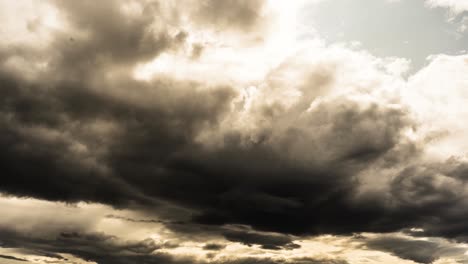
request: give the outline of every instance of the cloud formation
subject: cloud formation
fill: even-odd
[[[206,259],[172,255],[164,250],[177,250],[179,243],[158,242],[151,238],[126,240],[94,230],[99,220],[84,221],[70,230],[61,225],[43,234],[25,235],[26,227],[0,226],[2,247],[21,247],[44,252],[68,254],[100,263],[204,263],[233,244],[276,253],[298,250],[303,246],[298,241],[305,237],[326,235],[349,236],[361,232],[388,233],[417,228],[422,231],[412,236],[442,237],[466,243],[467,170],[465,125],[460,123],[468,114],[462,108],[467,98],[465,93],[467,56],[434,55],[426,67],[407,79],[402,76],[407,68],[407,61],[396,58],[380,58],[345,44],[327,45],[318,37],[301,41],[287,22],[292,20],[296,6],[278,1],[184,1],[178,4],[161,1],[78,1],[46,1],[39,9],[47,15],[17,18],[26,38],[14,37],[14,28],[5,31],[5,43],[0,45],[0,147],[1,192],[10,196],[48,200],[54,202],[104,204],[114,208],[102,210],[102,219],[138,225],[154,225],[172,236],[188,237],[197,242],[206,239],[197,249],[211,251]],[[368,247],[421,263],[432,263],[442,256],[440,245],[432,242],[381,237],[366,242]],[[315,258],[275,258],[247,256],[239,259],[216,258],[217,263],[345,263],[343,259]],[[120,214],[117,210],[130,210],[137,215]],[[21,8],[11,3],[1,3],[7,8]]]
[[[468,10],[468,2],[467,2],[463,0],[459,1],[451,0],[426,0],[426,2],[429,6],[434,7],[445,7],[450,9],[453,13],[458,14],[463,12],[464,11]]]
[[[418,263],[433,263],[437,260],[445,256],[452,256],[454,255],[463,256],[466,251],[465,247],[450,244],[443,241],[414,240],[407,238],[393,236],[384,236],[369,240],[365,245],[368,247],[379,250],[388,251],[398,256],[403,259],[408,259]]]

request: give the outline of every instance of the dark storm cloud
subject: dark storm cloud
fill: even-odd
[[[138,81],[123,73],[108,79],[105,74],[121,67],[130,67],[133,63],[155,57],[164,50],[176,48],[184,41],[186,33],[170,34],[164,27],[156,32],[150,29],[162,7],[156,3],[146,6],[141,16],[129,18],[124,15],[115,1],[103,1],[96,5],[86,1],[56,3],[75,31],[84,31],[86,36],[65,36],[60,32],[45,55],[12,49],[1,52],[8,58],[8,51],[14,50],[16,56],[49,56],[51,61],[41,79],[31,82],[3,67],[0,72],[2,87],[0,94],[1,149],[3,177],[0,190],[10,194],[65,201],[94,201],[123,207],[133,203],[152,207],[165,200],[193,211],[195,223],[214,225],[237,223],[250,225],[257,229],[299,234],[344,233],[402,228],[407,223],[384,224],[385,209],[375,203],[355,203],[353,198],[358,182],[354,175],[380,158],[391,164],[406,156],[398,149],[401,131],[410,124],[404,111],[374,104],[364,107],[353,101],[341,98],[322,104],[299,119],[291,117],[308,109],[311,98],[307,96],[290,110],[280,110],[269,116],[269,123],[279,125],[264,129],[263,140],[246,145],[242,144],[242,134],[234,130],[223,134],[223,147],[210,149],[196,142],[195,138],[201,131],[215,130],[231,105],[235,92],[229,87],[206,87],[201,83],[159,78],[149,82]],[[247,11],[262,3],[248,1],[219,3],[215,1],[201,7],[241,13],[251,19],[256,16]],[[318,74],[317,80],[304,89],[312,89],[334,79],[332,71]],[[270,248],[281,247],[287,244],[275,243],[258,243]],[[101,132],[99,122],[108,123],[111,131]]]
[[[1,76],[3,87],[1,94],[1,110],[0,117],[2,136],[0,143],[2,147],[2,167],[4,172],[3,183],[0,188],[7,192],[19,195],[32,196],[53,200],[64,200],[69,201],[90,200],[109,203],[117,205],[125,201],[136,200],[140,202],[152,203],[150,199],[145,198],[121,180],[114,177],[108,177],[106,172],[100,166],[99,148],[104,144],[106,139],[95,137],[86,124],[100,118],[114,122],[128,130],[137,131],[144,134],[151,130],[154,143],[162,141],[158,146],[182,143],[190,134],[191,126],[196,126],[198,122],[208,121],[216,111],[229,96],[229,91],[221,89],[211,94],[193,91],[185,95],[175,96],[174,100],[181,102],[199,97],[199,102],[192,102],[179,109],[163,108],[159,106],[148,108],[136,106],[124,101],[113,99],[78,84],[65,84],[59,87],[50,89],[17,81],[5,76]],[[86,142],[91,151],[83,156],[74,154],[72,147],[76,140]],[[99,164],[86,166],[86,159],[94,160]],[[182,131],[172,133],[171,126]],[[63,135],[65,134],[70,134],[70,139]],[[38,135],[39,131],[46,135]],[[59,135],[53,134],[58,131]]]
[[[398,152],[395,148],[398,143],[398,133],[405,125],[405,112],[373,106],[361,110],[353,103],[345,100],[322,105],[315,111],[308,113],[304,119],[287,125],[286,130],[268,137],[260,143],[254,143],[246,147],[241,145],[240,136],[230,135],[225,142],[225,147],[215,155],[204,155],[197,159],[192,159],[191,169],[192,173],[209,175],[210,170],[214,172],[213,182],[217,181],[209,195],[216,195],[216,201],[206,198],[208,209],[196,220],[201,223],[215,224],[239,222],[252,225],[260,229],[294,233],[325,233],[329,232],[346,233],[358,230],[385,229],[385,225],[381,225],[377,222],[385,215],[385,210],[376,202],[354,203],[352,196],[358,183],[354,177],[355,173],[381,157],[391,163]],[[204,198],[205,194],[201,192],[193,195],[191,202]],[[316,155],[323,162],[315,163],[312,155]],[[182,162],[174,166],[179,169],[186,167]],[[174,181],[181,182],[182,178],[171,177]],[[199,181],[199,184],[208,184],[212,181]],[[382,125],[379,129],[368,124]],[[313,133],[316,129],[324,134]],[[280,150],[274,150],[278,145]]]
[[[466,177],[467,173],[467,163],[454,157],[444,162],[427,164],[409,167],[402,171],[398,176],[394,178],[391,184],[391,192],[394,199],[394,205],[399,211],[404,213],[406,217],[397,221],[406,221],[409,226],[418,227],[424,230],[420,232],[408,232],[412,235],[419,236],[440,236],[453,239],[464,242],[467,241],[467,230],[464,220],[468,214],[465,209],[467,202],[467,198],[465,190],[467,185]]]
[[[256,244],[254,245],[259,245],[264,249],[278,250],[283,249],[289,249],[300,248],[300,245],[294,244],[292,238],[288,236],[279,234],[263,234],[250,231],[228,231],[223,233],[223,236],[228,240],[234,242],[239,242],[246,245],[250,246]]]
[[[150,27],[159,12],[157,3],[145,6],[141,15],[129,19],[120,9],[121,3],[114,1],[105,0],[98,3],[91,1],[68,2],[56,1],[55,3],[65,15],[68,22],[72,24],[77,30],[82,30],[89,34],[85,40],[72,36],[75,42],[71,43],[66,42],[61,44],[62,48],[68,53],[63,58],[79,60],[82,59],[92,59],[96,56],[102,56],[108,58],[110,63],[123,62],[133,62],[150,58],[162,50],[173,45],[179,39],[170,39],[166,31],[160,32],[153,32]],[[65,62],[71,65],[75,63]]]
[[[100,233],[96,233],[84,234],[76,232],[61,232],[56,240],[63,241],[77,245],[89,246],[90,244],[94,244],[94,247],[100,247],[104,248],[110,245],[112,247],[118,248],[121,251],[126,251],[134,253],[145,254],[149,254],[158,249],[162,248],[163,246],[155,243],[154,239],[146,239],[141,241],[131,242],[127,242],[121,245],[116,243],[117,239],[115,236],[110,236]]]
[[[20,261],[28,261],[26,260],[21,258],[13,257],[15,256],[4,255],[0,255],[0,258],[13,260]]]
[[[151,219],[134,219],[132,218],[115,215],[106,215],[106,218],[122,220],[131,222],[142,223],[163,223],[165,222],[161,220]]]
[[[429,168],[419,165],[406,167],[391,180],[389,197],[379,193],[372,197],[356,198],[361,183],[358,174],[366,169],[398,167],[419,154],[419,146],[403,141],[402,133],[414,124],[405,109],[393,108],[384,103],[361,104],[355,100],[339,97],[317,103],[309,109],[315,98],[310,91],[321,88],[334,80],[334,70],[310,76],[313,81],[303,88],[305,97],[289,110],[281,107],[263,106],[259,119],[264,122],[257,140],[245,141],[245,135],[234,128],[226,132],[220,128],[223,118],[229,115],[237,92],[232,87],[211,85],[162,77],[149,81],[137,81],[126,72],[138,62],[151,60],[163,52],[180,48],[191,33],[178,28],[177,19],[162,16],[162,3],[147,5],[140,16],[128,18],[119,8],[117,1],[56,1],[57,5],[73,29],[69,32],[58,32],[49,49],[41,51],[24,47],[10,47],[0,50],[0,160],[1,178],[0,191],[14,195],[69,202],[86,201],[103,203],[119,207],[134,206],[149,213],[160,214],[169,219],[155,220],[178,232],[205,233],[211,227],[228,240],[275,250],[297,248],[289,234],[351,234],[357,232],[388,232],[411,227],[424,227],[424,234],[445,236],[461,239],[468,234],[464,220],[467,215],[461,186],[466,183],[467,164],[450,162]],[[4,244],[17,247],[24,247],[51,252],[63,252],[104,263],[171,263],[172,258],[162,254],[149,254],[160,247],[149,240],[120,244],[112,237],[100,234],[63,233],[54,239],[37,239],[8,234],[1,237]],[[247,31],[256,22],[262,5],[262,1],[203,1],[192,15],[202,17],[201,25],[216,23],[213,28],[233,26]],[[21,56],[27,61],[45,57],[51,62],[38,79],[31,80],[5,66],[12,56]],[[212,148],[197,142],[197,135],[214,130],[223,142]],[[191,215],[180,222],[180,214],[164,213],[167,203],[182,208]],[[252,226],[252,231],[234,231],[216,227],[228,224],[242,224]],[[272,260],[237,260],[231,263],[279,263]],[[314,260],[298,260],[297,263],[328,263]],[[429,262],[433,255],[412,257]],[[154,220],[120,219],[128,221],[152,223]],[[288,234],[268,235],[259,231],[271,231]],[[169,30],[164,23],[176,27]],[[203,56],[194,51],[194,57]]]
[[[14,56],[23,56],[26,60],[38,57],[49,57],[49,65],[41,80],[32,83],[22,79],[21,73],[13,72],[2,64],[0,71],[0,80],[2,84],[0,118],[2,168],[5,176],[0,189],[16,195],[37,197],[52,200],[77,201],[95,201],[118,205],[132,201],[149,204],[157,203],[152,199],[141,195],[139,191],[116,177],[109,176],[113,169],[107,166],[102,153],[106,152],[110,135],[97,135],[89,129],[95,121],[109,122],[126,133],[132,133],[133,143],[137,144],[137,138],[150,136],[158,148],[177,149],[176,145],[184,145],[196,128],[207,122],[213,122],[233,93],[228,87],[219,87],[210,92],[199,91],[197,83],[181,83],[169,81],[149,84],[135,81],[123,75],[114,87],[102,82],[97,89],[93,80],[100,79],[109,68],[118,65],[126,66],[137,61],[152,58],[164,49],[177,47],[184,38],[179,34],[171,38],[165,32],[152,32],[149,27],[157,15],[157,5],[146,6],[143,15],[129,19],[120,11],[118,2],[108,1],[97,4],[87,1],[65,3],[60,1],[58,5],[73,27],[86,32],[86,38],[74,37],[72,42],[60,32],[48,50],[36,53],[23,47],[8,47],[0,53],[3,62]],[[117,86],[122,90],[139,89],[144,95],[136,99],[129,96],[115,97],[112,93]],[[75,154],[74,148],[84,143],[87,153]],[[125,156],[128,160],[139,157]],[[140,102],[146,98],[152,98],[144,102]],[[164,155],[164,149],[158,153]]]
[[[111,215],[106,215],[106,218],[122,220],[137,223],[143,223],[156,224],[175,225],[183,225],[187,223],[180,221],[171,221],[155,219],[137,219],[126,217],[115,215]]]
[[[416,240],[407,238],[388,236],[384,236],[380,237],[374,238],[366,242],[366,246],[371,249],[390,252],[400,258],[414,261],[418,263],[432,263],[442,257],[447,256],[463,256],[466,250],[464,247],[451,244],[428,240]]]

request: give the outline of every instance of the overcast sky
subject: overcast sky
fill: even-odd
[[[142,0],[58,1],[0,0],[0,264],[22,263],[115,264],[267,264],[468,263],[468,108],[468,0],[184,0],[174,1]]]

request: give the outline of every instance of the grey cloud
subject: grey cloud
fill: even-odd
[[[139,223],[147,223],[152,224],[150,223],[157,224],[176,225],[183,225],[187,223],[180,221],[168,221],[156,219],[135,219],[133,218],[116,215],[111,215],[113,214],[109,215],[106,215],[106,218],[115,219],[132,222]]]
[[[77,3],[56,3],[74,29],[88,32],[89,38],[74,37],[72,42],[60,32],[50,48],[50,65],[40,80],[31,82],[4,69],[0,73],[2,85],[0,114],[3,182],[0,188],[3,192],[20,196],[30,196],[49,200],[101,202],[117,206],[145,205],[148,211],[162,211],[162,201],[169,201],[192,212],[194,223],[215,225],[230,224],[247,224],[257,229],[298,234],[341,233],[386,229],[389,224],[380,224],[387,215],[384,207],[378,204],[360,204],[352,199],[359,184],[354,175],[382,158],[390,163],[404,158],[406,153],[398,150],[402,130],[412,124],[404,111],[376,104],[363,107],[352,100],[338,98],[321,103],[313,110],[306,111],[314,95],[308,95],[289,110],[279,108],[264,116],[269,118],[260,141],[242,144],[244,135],[234,130],[223,133],[223,148],[208,149],[194,140],[201,131],[215,131],[229,110],[236,93],[229,87],[208,87],[204,84],[165,78],[148,82],[138,81],[124,74],[106,80],[105,73],[117,67],[129,67],[132,63],[157,56],[161,51],[177,47],[185,39],[183,34],[170,35],[162,28],[163,39],[149,29],[161,7],[158,3],[147,6],[142,16],[127,19],[115,2],[100,2],[96,7],[86,1]],[[322,87],[334,79],[334,70],[312,74],[304,91]],[[261,3],[239,2],[239,9],[254,8]],[[212,8],[226,8],[238,2],[216,3]],[[391,225],[392,229],[406,227],[404,221]],[[100,123],[110,126],[103,132]]]
[[[375,238],[366,241],[365,245],[371,249],[386,251],[391,253],[403,259],[411,260],[420,263],[432,263],[442,257],[448,257],[456,259],[464,258],[466,262],[467,260],[464,256],[466,249],[458,245],[445,242],[445,243],[435,240],[420,240],[391,236],[383,236]]]
[[[161,104],[139,106],[122,98],[114,98],[110,95],[90,88],[85,79],[82,83],[70,82],[51,84],[55,87],[45,87],[39,84],[32,84],[16,79],[3,72],[1,77],[3,86],[1,111],[3,156],[5,162],[3,166],[6,176],[2,190],[19,195],[34,196],[49,199],[74,201],[83,200],[106,201],[113,204],[119,204],[118,199],[125,199],[125,193],[132,192],[130,200],[136,200],[140,202],[153,203],[151,200],[133,191],[131,187],[115,177],[107,177],[108,169],[103,156],[112,135],[97,135],[90,128],[95,121],[103,121],[112,124],[117,130],[136,131],[140,130],[143,136],[151,130],[154,143],[159,142],[168,147],[173,143],[182,144],[195,129],[199,129],[203,124],[214,121],[218,112],[233,93],[227,88],[222,87],[211,92],[196,91],[197,84],[161,83],[151,85],[129,81],[125,84],[152,93],[146,97],[158,98],[167,93],[174,87],[184,87],[185,93],[170,93]],[[84,144],[87,151],[84,157],[72,152],[75,143]],[[30,183],[38,188],[43,188],[32,194],[25,184]],[[36,183],[45,181],[44,177],[50,177],[49,184],[46,186]],[[26,166],[14,167],[14,164],[29,164]],[[94,187],[90,188],[82,187],[89,183]],[[175,106],[175,102],[182,103],[183,107]],[[45,133],[42,137],[37,135],[37,131]],[[135,144],[136,137],[129,135]],[[115,149],[114,155],[118,155],[119,149]],[[40,171],[42,176],[33,176]],[[56,133],[64,136],[57,138]],[[173,133],[172,129],[180,130]]]
[[[431,207],[433,208],[449,206],[459,201],[464,195],[462,187],[463,183],[449,175],[444,175],[440,169],[436,168],[429,168],[421,166],[416,166],[418,167],[407,168],[392,181],[392,194],[404,205],[426,208]]]
[[[412,235],[423,236],[439,236],[455,239],[459,241],[466,241],[466,228],[463,220],[468,213],[464,209],[467,203],[467,198],[465,190],[467,182],[466,179],[466,162],[453,158],[444,162],[428,164],[422,164],[407,168],[394,178],[391,184],[391,189],[394,205],[398,210],[406,215],[407,222],[410,223],[409,219],[413,219],[412,226],[422,228],[423,232],[412,233]]]
[[[46,78],[39,83],[30,83],[3,72],[2,109],[4,137],[2,141],[6,175],[2,188],[4,192],[22,196],[31,196],[53,200],[76,201],[95,201],[121,206],[134,202],[146,205],[158,205],[160,200],[168,200],[198,213],[193,217],[196,222],[206,224],[221,224],[238,223],[251,225],[258,229],[292,233],[361,232],[372,226],[364,223],[376,220],[385,213],[383,208],[353,203],[351,198],[358,183],[354,177],[357,172],[381,158],[394,161],[396,157],[405,155],[396,150],[401,131],[410,124],[404,111],[373,105],[363,108],[351,100],[341,98],[320,104],[315,110],[303,113],[299,119],[290,119],[293,115],[306,110],[302,101],[292,110],[279,110],[269,121],[278,127],[265,128],[264,140],[243,146],[241,134],[231,131],[224,135],[224,148],[209,150],[197,143],[194,137],[201,131],[215,129],[226,113],[236,93],[229,87],[215,87],[203,90],[203,84],[171,80],[156,80],[152,82],[141,82],[122,76],[110,83],[103,80],[99,89],[88,79],[69,81],[50,81]],[[90,129],[92,123],[98,121],[111,123],[112,134],[103,134]],[[60,137],[36,137],[35,130],[64,135]],[[71,69],[77,62],[64,51],[62,63],[69,62]],[[348,221],[353,215],[366,216],[368,221]],[[74,145],[82,146],[85,152],[71,153]],[[91,68],[86,71],[97,79],[100,73]],[[58,76],[67,76],[66,72],[52,68]],[[24,128],[34,128],[33,132],[23,133]],[[42,184],[47,176],[47,185]],[[30,164],[25,166],[13,164]]]
[[[282,259],[278,260],[274,260],[265,258],[264,259],[258,258],[244,258],[246,259],[242,259],[227,261],[223,262],[223,264],[348,264],[348,262],[342,259],[336,258],[337,259],[329,258],[294,258],[291,260],[286,260]]]
[[[5,255],[0,255],[0,258],[12,260],[21,261],[25,262],[27,261],[26,259],[18,258],[13,256]]]
[[[206,168],[217,169],[224,178],[232,181],[235,188],[231,188],[219,194],[219,198],[212,209],[198,219],[201,223],[229,223],[238,222],[269,230],[297,233],[351,232],[360,229],[384,229],[384,226],[372,226],[373,221],[385,217],[385,208],[377,202],[368,204],[356,202],[352,197],[355,190],[359,183],[354,175],[378,161],[388,165],[397,163],[407,155],[406,148],[400,149],[400,132],[411,123],[407,118],[405,111],[377,105],[362,107],[347,99],[340,98],[335,100],[318,105],[314,110],[299,114],[300,117],[282,120],[292,114],[287,112],[282,116],[271,120],[273,126],[262,141],[241,147],[242,135],[230,134],[225,142],[224,149],[219,150],[216,156],[203,156],[200,162]],[[348,221],[355,212],[358,220],[366,217],[367,221]],[[200,193],[198,199],[204,196]]]
[[[101,233],[64,232],[59,234],[55,237],[27,236],[23,234],[1,229],[1,242],[3,247],[19,247],[42,252],[37,254],[43,256],[45,252],[50,258],[64,259],[57,253],[65,253],[74,255],[85,260],[94,261],[101,263],[123,263],[127,264],[136,263],[194,263],[189,259],[186,260],[182,259],[180,261],[175,259],[170,255],[157,253],[150,254],[159,248],[153,240],[149,239],[138,241],[121,241],[119,238]]]
[[[214,25],[220,29],[228,29],[233,27],[244,30],[250,30],[257,24],[260,19],[262,6],[263,7],[266,1],[262,0],[228,0],[224,1],[208,0],[203,0],[199,2],[198,10],[195,13],[195,19],[205,24]]]
[[[123,241],[115,236],[111,236],[101,233],[63,232],[54,237],[49,235],[47,237],[35,236],[30,236],[12,231],[2,229],[0,232],[1,237],[0,241],[3,247],[20,247],[28,249],[28,254],[33,255],[36,251],[38,256],[47,256],[51,258],[56,258],[57,261],[66,260],[59,254],[71,254],[84,260],[106,264],[111,263],[133,264],[148,263],[157,264],[161,263],[170,264],[249,264],[313,264],[317,263],[336,264],[344,264],[348,262],[340,259],[322,258],[304,258],[284,259],[256,258],[252,257],[248,258],[241,257],[231,258],[222,258],[214,260],[200,260],[163,253],[157,253],[157,247],[148,239],[140,241]]]
[[[246,245],[250,246],[254,244],[259,245],[264,249],[278,250],[283,249],[292,249],[301,247],[297,244],[293,243],[293,239],[289,236],[278,234],[265,234],[249,231],[236,231],[227,231],[223,233],[224,237],[228,240],[234,242],[239,242]]]
[[[80,67],[85,67],[87,62],[89,67],[93,67],[93,62],[96,63],[100,60],[110,63],[128,63],[151,59],[163,50],[173,47],[181,43],[184,39],[178,35],[170,36],[166,28],[163,27],[160,32],[152,29],[152,24],[155,23],[158,16],[161,12],[158,2],[154,2],[143,7],[142,14],[132,17],[127,16],[122,10],[119,2],[105,0],[98,3],[91,1],[70,2],[56,1],[54,2],[66,16],[67,20],[72,26],[78,30],[84,31],[88,34],[87,37],[82,39],[78,36],[63,36],[68,40],[70,37],[74,39],[73,43],[65,41],[61,38],[57,38],[57,43],[61,48],[58,55],[64,60],[59,66],[73,66],[72,72],[76,72]],[[74,59],[72,64],[67,60]]]
[[[226,245],[214,243],[207,243],[209,244],[205,244],[203,247],[204,250],[213,251],[219,251],[225,248],[226,246]]]

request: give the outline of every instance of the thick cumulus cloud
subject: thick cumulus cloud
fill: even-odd
[[[164,79],[159,83],[148,84],[136,82],[126,75],[113,80],[117,86],[110,86],[102,75],[114,67],[125,67],[135,61],[157,55],[163,49],[175,46],[184,39],[179,31],[172,39],[163,33],[153,34],[149,27],[155,13],[146,14],[148,6],[142,11],[145,15],[127,20],[116,2],[108,2],[96,7],[89,2],[63,3],[59,5],[73,27],[84,32],[84,37],[60,34],[49,49],[33,55],[47,57],[47,68],[40,80],[28,81],[20,78],[21,69],[12,69],[11,62],[18,56],[27,59],[29,55],[10,47],[4,50],[2,73],[2,145],[3,167],[6,175],[2,188],[13,194],[69,201],[90,200],[115,204],[135,200],[152,202],[138,194],[128,194],[135,197],[122,198],[134,188],[110,175],[112,170],[101,159],[117,134],[123,137],[132,131],[139,133],[156,132],[164,134],[150,136],[156,141],[160,140],[169,147],[172,141],[182,144],[191,134],[190,130],[216,120],[217,113],[222,111],[225,103],[235,93],[227,87],[215,87],[211,90],[200,91],[198,83],[182,83]],[[139,89],[133,96],[124,91]],[[120,26],[120,21],[127,21],[125,27]],[[115,96],[114,92],[125,94]],[[115,22],[105,17],[112,17]],[[93,192],[87,194],[79,192]]]
[[[133,218],[108,213],[107,218],[142,224],[159,224],[187,236],[217,235],[227,241],[274,251],[299,249],[298,235],[349,234],[364,232],[391,232],[415,227],[423,230],[420,235],[441,236],[465,241],[468,233],[463,221],[466,217],[466,162],[453,138],[463,139],[464,126],[437,113],[466,118],[465,112],[447,106],[447,102],[463,103],[465,98],[441,97],[436,84],[450,80],[451,95],[461,93],[467,82],[462,70],[468,65],[464,56],[435,57],[430,65],[406,81],[400,76],[406,61],[395,59],[381,59],[346,46],[328,46],[313,40],[304,47],[289,47],[286,41],[271,37],[274,13],[288,6],[275,1],[188,1],[178,5],[161,1],[49,1],[45,12],[52,12],[61,26],[51,27],[45,18],[22,21],[31,38],[20,40],[9,34],[0,48],[0,160],[1,178],[0,191],[9,195],[67,202],[95,202],[144,212],[149,218]],[[168,245],[156,244],[151,240],[125,241],[100,233],[78,231],[54,232],[55,236],[35,238],[11,230],[1,235],[4,245],[71,254],[101,263],[193,263],[196,259],[175,259],[165,253],[153,253]],[[368,246],[424,263],[432,262],[436,257],[427,254],[412,256],[393,246],[396,242],[374,240]],[[325,263],[329,260],[303,259],[273,260],[248,259],[222,260],[226,263]],[[205,251],[223,251],[223,244],[206,243]],[[246,69],[257,69],[247,78],[238,78]],[[141,73],[142,65],[150,68],[149,73]],[[346,263],[330,259],[329,263]],[[227,228],[238,225],[245,228]]]

